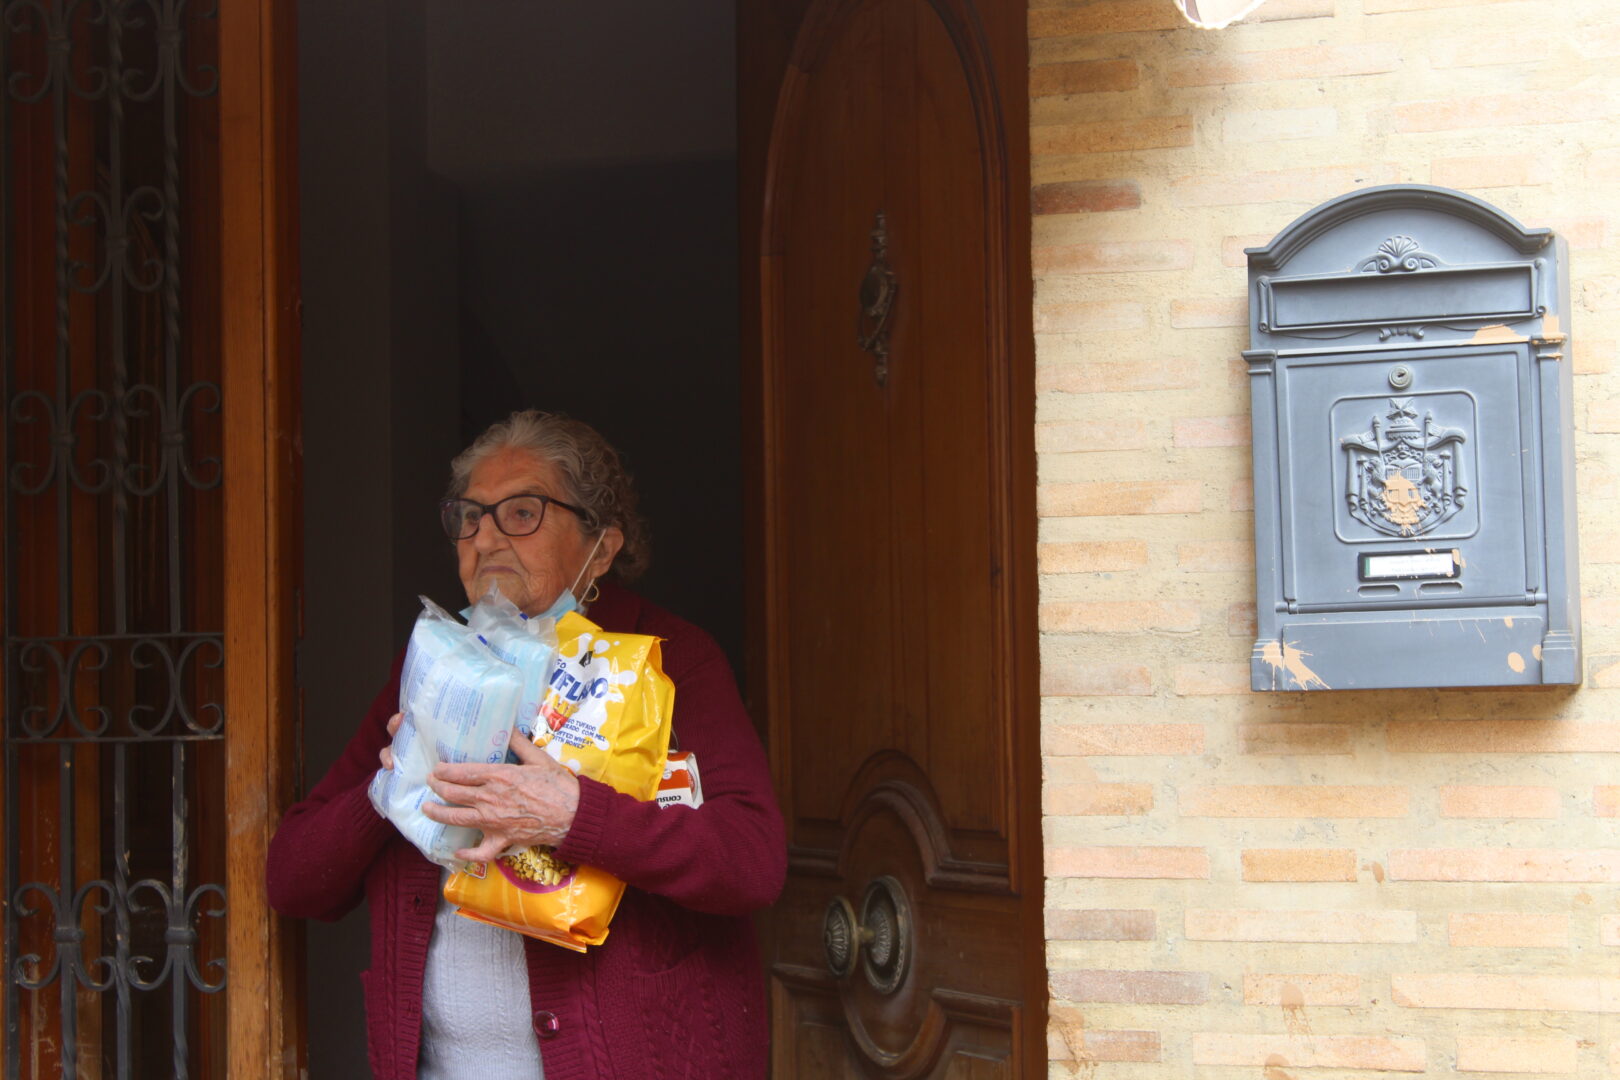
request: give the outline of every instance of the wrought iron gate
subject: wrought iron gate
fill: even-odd
[[[4,415],[4,1055],[7,1078],[223,1075],[226,822],[219,318],[217,18],[183,0],[0,0],[0,321]]]

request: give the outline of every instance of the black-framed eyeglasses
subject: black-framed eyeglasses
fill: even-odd
[[[499,531],[512,538],[533,534],[541,527],[548,505],[555,505],[572,513],[584,521],[588,515],[584,509],[546,495],[518,494],[502,499],[493,504],[483,504],[473,500],[461,498],[446,499],[440,502],[441,524],[447,536],[453,540],[469,539],[476,534],[485,515],[491,515]]]

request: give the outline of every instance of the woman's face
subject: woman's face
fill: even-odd
[[[548,609],[558,596],[578,579],[579,592],[608,569],[624,540],[618,527],[607,528],[593,557],[591,553],[597,538],[584,534],[579,519],[566,509],[550,505],[537,532],[521,537],[507,536],[497,528],[492,514],[484,515],[474,536],[456,542],[459,572],[469,603],[475,603],[494,585],[525,614],[536,615]],[[555,466],[530,452],[507,448],[488,456],[473,469],[464,497],[488,505],[516,494],[546,495],[569,501]]]

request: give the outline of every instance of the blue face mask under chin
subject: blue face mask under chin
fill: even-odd
[[[545,611],[531,618],[555,620],[560,619],[563,615],[578,611],[580,604],[572,588],[564,588]]]

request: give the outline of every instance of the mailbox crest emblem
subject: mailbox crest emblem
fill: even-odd
[[[1400,537],[1422,536],[1462,510],[1469,491],[1460,446],[1469,437],[1463,429],[1436,425],[1432,411],[1424,411],[1420,425],[1413,397],[1389,399],[1389,411],[1382,419],[1374,414],[1368,431],[1343,438],[1340,443],[1348,457],[1346,495],[1350,516],[1381,534]]]

